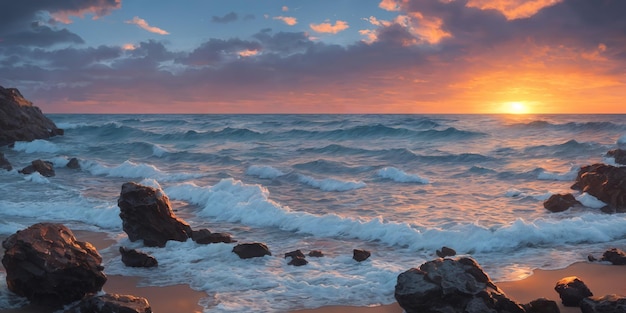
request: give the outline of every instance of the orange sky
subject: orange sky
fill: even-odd
[[[209,37],[194,33],[195,43],[188,47],[178,43],[186,34],[159,20],[159,8],[139,13],[120,0],[74,1],[60,0],[55,8],[23,3],[12,4],[14,14],[0,13],[0,52],[0,85],[19,88],[26,97],[49,113],[458,113],[626,113],[626,13],[626,1],[616,0],[422,0],[344,1],[342,6],[322,2],[303,10],[295,9],[307,2],[261,2],[246,16],[246,6],[237,6],[238,1],[220,1],[224,16],[213,16],[211,27],[229,35]],[[94,45],[96,38],[86,25],[107,36],[107,27],[131,27],[153,37],[129,43]],[[32,27],[32,22],[41,18],[42,10],[59,21]]]

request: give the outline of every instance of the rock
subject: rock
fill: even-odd
[[[401,307],[408,313],[435,312],[447,312],[454,313],[458,312],[471,313],[498,312],[519,313],[525,312],[521,306],[508,298],[489,278],[479,265],[473,259],[467,258],[450,259],[446,257],[423,263],[419,268],[410,269],[398,275],[394,296]]]
[[[361,262],[367,260],[371,255],[371,253],[369,251],[360,249],[354,249],[353,252],[353,259],[357,261],[357,262]]]
[[[143,240],[144,245],[164,247],[168,240],[172,240],[184,242],[192,235],[191,227],[184,221],[176,217],[171,208],[169,198],[161,190],[131,182],[123,184],[118,203],[120,210],[120,217],[123,222],[123,229],[127,234],[131,241]]]
[[[592,164],[594,165],[583,166],[579,171],[575,182],[571,188],[577,190],[587,193],[608,204],[614,211],[619,213],[626,212],[626,167],[619,167],[603,164]]]
[[[229,243],[238,242],[235,240],[233,240],[231,235],[227,233],[212,233],[207,229],[201,229],[197,231],[192,231],[192,237],[191,235],[192,240],[199,244],[222,243]]]
[[[437,256],[441,258],[444,258],[450,256],[454,256],[456,255],[456,251],[454,249],[444,246],[441,250],[437,250],[436,253]]]
[[[585,298],[593,295],[586,285],[578,277],[574,276],[569,276],[571,277],[566,277],[558,281],[555,288],[561,299],[564,306],[575,307],[579,306],[581,301]]]
[[[286,252],[284,258],[290,257],[295,258],[293,257],[298,257],[305,258],[305,255],[300,251],[302,250],[294,250],[296,251],[292,251],[287,253]]]
[[[590,253],[587,257],[588,261],[590,262],[594,262],[599,261],[591,254]]]
[[[18,141],[32,141],[36,139],[45,139],[57,135],[63,135],[63,130],[58,128],[51,120],[44,116],[40,109],[24,98],[17,88],[4,88],[0,85],[0,146],[8,145]]]
[[[608,157],[612,157],[614,158],[616,163],[624,165],[626,165],[626,150],[620,149],[615,149],[607,152],[606,156]]]
[[[544,298],[540,298],[532,301],[529,303],[523,306],[527,313],[561,313],[557,303],[555,301]]]
[[[2,152],[0,152],[0,169],[4,169],[8,171],[10,171],[13,169],[12,166],[8,160],[7,160]]]
[[[233,249],[232,252],[236,253],[241,259],[245,259],[257,257],[262,257],[266,255],[271,255],[269,248],[265,244],[261,243],[244,243],[236,245]]]
[[[129,267],[154,267],[158,266],[158,261],[152,256],[143,252],[139,251],[135,249],[127,249],[123,247],[120,247],[119,250],[122,258],[122,262]]]
[[[67,164],[66,163],[66,167],[70,168],[71,169],[79,169],[81,168],[79,162],[77,158],[71,158]]]
[[[2,262],[6,270],[6,277],[8,289],[20,296],[28,298],[31,303],[56,308],[81,299],[87,294],[95,293],[100,290],[106,281],[106,275],[101,271],[105,269],[101,265],[102,258],[97,251],[90,243],[77,241],[70,229],[61,224],[43,223],[38,223],[16,233],[7,238],[2,244],[5,250]]]
[[[582,204],[576,200],[574,196],[570,193],[566,194],[553,194],[548,199],[543,202],[543,207],[552,212],[561,212],[566,210],[573,206]]]
[[[308,264],[308,261],[302,256],[294,256],[288,264],[289,265],[298,266],[302,266]]]
[[[37,172],[41,174],[42,176],[47,177],[51,177],[55,176],[55,172],[53,168],[53,164],[51,162],[38,159],[31,162],[31,165],[30,165],[19,171],[19,173],[21,173],[27,175]]]
[[[626,265],[626,254],[625,252],[621,250],[616,248],[612,248],[604,252],[601,261],[606,261],[610,262],[614,265]]]
[[[130,295],[106,294],[105,295],[90,297],[84,299],[76,305],[63,312],[65,313],[151,313],[152,311],[147,299]]]
[[[582,300],[580,306],[582,313],[622,313],[626,312],[626,298],[624,297],[613,294],[611,295],[607,295],[600,297],[589,297]]]
[[[318,250],[311,250],[308,254],[308,256],[313,257],[324,257],[324,255],[322,251]]]

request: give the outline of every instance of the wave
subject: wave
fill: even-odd
[[[581,167],[577,166],[573,166],[568,172],[562,173],[548,172],[542,169],[540,170],[542,170],[537,176],[538,180],[543,180],[566,181],[571,181],[573,182],[576,178]]]
[[[49,141],[40,139],[37,139],[30,142],[23,142],[21,141],[15,142],[13,149],[16,151],[22,151],[26,153],[56,153],[61,150],[56,144]]]
[[[322,179],[318,179],[308,176],[299,174],[298,179],[300,182],[321,190],[324,191],[348,191],[363,188],[367,185],[363,182],[359,181],[347,181],[334,179],[330,178]]]
[[[397,182],[406,183],[413,183],[428,184],[429,180],[425,178],[420,177],[419,175],[413,174],[409,174],[405,172],[394,167],[386,167],[381,169],[377,172],[378,176],[386,179],[390,179]]]
[[[171,173],[165,172],[153,165],[142,163],[138,164],[128,160],[117,166],[107,166],[95,161],[88,160],[81,162],[81,168],[89,172],[94,175],[100,175],[112,177],[129,178],[148,178],[155,179],[159,181],[172,182],[198,178],[204,176],[203,174],[185,173]]]
[[[556,123],[551,122],[543,120],[537,120],[526,123],[518,123],[509,125],[508,127],[540,130],[544,129],[564,131],[573,131],[577,132],[588,131],[612,131],[621,129],[626,130],[626,124],[618,124],[611,122],[580,122]]]
[[[604,146],[596,143],[581,143],[573,139],[566,142],[560,144],[552,145],[543,145],[527,147],[523,151],[524,154],[528,154],[538,156],[558,156],[562,157],[573,156],[577,156],[582,154],[586,154],[599,153],[606,150]]]
[[[463,153],[459,154],[455,154],[433,155],[422,155],[417,157],[425,162],[434,163],[479,163],[484,162],[495,161],[496,159],[492,157],[474,153]]]
[[[341,162],[333,161],[322,159],[312,161],[303,163],[294,164],[293,167],[300,170],[304,170],[316,173],[326,173],[335,174],[339,173],[346,174],[344,173],[353,174],[369,171],[373,168],[369,166],[360,166],[352,167],[348,166]]]
[[[288,137],[305,137],[310,139],[341,140],[360,140],[364,139],[395,138],[441,139],[454,139],[458,140],[486,136],[484,133],[460,130],[452,127],[442,130],[429,129],[427,130],[412,130],[407,128],[397,127],[392,127],[381,124],[367,125],[356,126],[349,128],[324,131],[296,130],[291,130],[281,134]]]
[[[248,167],[246,171],[246,175],[255,176],[256,176],[263,179],[274,179],[287,174],[275,168],[270,166],[265,166],[253,165]]]

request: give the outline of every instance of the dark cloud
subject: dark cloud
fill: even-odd
[[[21,31],[5,35],[2,43],[5,45],[20,46],[29,46],[46,47],[61,43],[72,43],[81,44],[85,42],[81,37],[71,32],[66,29],[56,30],[44,25],[40,25],[37,23],[33,23],[31,29],[27,31]]]
[[[244,21],[254,20],[256,18],[254,14],[246,14],[243,18]]]
[[[220,62],[235,59],[237,52],[247,50],[260,50],[261,46],[258,42],[250,41],[246,41],[239,39],[231,39],[227,40],[217,39],[211,39],[204,43],[198,48],[194,50],[185,57],[178,60],[181,64],[198,66],[215,65]]]
[[[238,19],[238,15],[234,12],[231,12],[221,17],[217,16],[212,16],[211,21],[212,22],[216,23],[220,23],[224,24],[236,21]]]

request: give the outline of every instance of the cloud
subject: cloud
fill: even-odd
[[[48,47],[62,43],[70,43],[81,44],[85,42],[81,37],[71,32],[66,29],[56,30],[44,25],[41,25],[34,22],[29,30],[19,31],[15,33],[5,35],[3,39],[5,45]]]
[[[140,18],[136,16],[131,20],[125,21],[125,23],[132,24],[134,24],[145,30],[149,32],[154,33],[161,35],[167,35],[170,33],[166,31],[157,27],[151,26],[143,19]]]
[[[284,12],[288,12],[289,10],[288,6],[282,6],[282,11]]]
[[[347,22],[339,20],[337,20],[334,25],[328,22],[317,24],[312,23],[309,25],[312,30],[319,33],[330,33],[335,34],[349,28],[349,26]]]
[[[494,9],[499,11],[506,16],[510,20],[514,19],[525,18],[532,16],[542,9],[560,2],[563,0],[488,0],[470,0],[467,4],[468,7],[476,7],[482,9]]]
[[[238,19],[238,15],[235,12],[231,12],[221,17],[217,16],[213,16],[211,19],[211,22],[224,24],[236,21]]]
[[[398,3],[394,0],[383,0],[379,3],[379,7],[385,10],[390,11],[399,11],[400,9],[400,7]]]
[[[296,25],[297,23],[297,19],[294,17],[280,16],[276,16],[272,18],[275,20],[279,20],[290,26]]]

